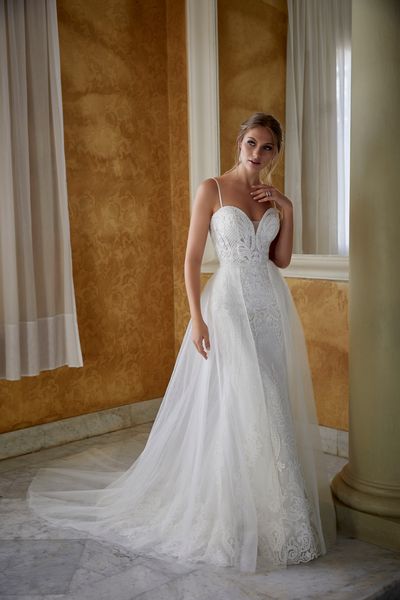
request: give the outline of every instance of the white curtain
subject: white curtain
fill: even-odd
[[[309,254],[348,254],[350,111],[351,9],[351,0],[287,0],[289,17],[287,55],[285,182],[285,192],[294,201],[295,217],[295,229],[294,252]]]
[[[22,0],[0,0],[0,378],[12,380],[64,365],[77,367],[82,365],[73,286],[64,150],[59,53],[56,6],[56,0],[37,0],[29,2]]]

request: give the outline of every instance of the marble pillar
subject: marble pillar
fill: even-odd
[[[349,461],[331,483],[335,497],[339,529],[366,541],[400,551],[400,252],[400,1],[393,0],[353,0],[352,69],[350,255],[350,354]]]

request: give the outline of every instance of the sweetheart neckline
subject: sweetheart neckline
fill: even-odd
[[[236,209],[242,214],[245,216],[249,223],[253,223],[253,222],[247,214],[240,208],[234,205],[224,205],[221,207],[216,211],[215,211],[211,217],[210,222],[210,224],[215,215],[225,208],[231,208]],[[263,214],[261,218],[258,222],[259,222],[259,224],[256,231],[254,231],[254,227],[251,227],[256,237],[260,229],[261,223],[266,215],[266,214],[272,210],[276,211],[276,207],[269,207]]]

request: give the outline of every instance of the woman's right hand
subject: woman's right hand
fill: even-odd
[[[208,328],[205,322],[202,319],[198,320],[192,321],[192,340],[195,346],[197,351],[206,359],[208,358],[206,351],[210,349],[209,335]]]

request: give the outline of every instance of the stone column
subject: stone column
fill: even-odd
[[[350,230],[350,398],[349,461],[331,483],[335,497],[339,529],[366,541],[400,551],[400,175],[400,0],[353,0],[352,51],[352,80]]]

